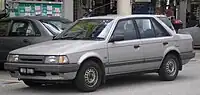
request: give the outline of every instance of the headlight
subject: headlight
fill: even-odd
[[[19,60],[19,55],[8,55],[7,60],[9,62],[18,62]]]
[[[59,64],[63,64],[68,63],[68,59],[67,56],[48,56],[46,57],[45,58],[45,63],[47,63],[52,64],[50,63],[57,64],[55,63]]]

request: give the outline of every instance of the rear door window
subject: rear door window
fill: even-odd
[[[156,37],[155,31],[154,30],[150,19],[143,18],[145,19],[141,18],[143,19],[135,19],[136,23],[137,24],[140,35],[141,38],[152,38]]]

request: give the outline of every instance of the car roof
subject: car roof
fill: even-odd
[[[7,20],[23,20],[21,19],[27,20],[25,19],[32,20],[40,20],[38,21],[43,20],[48,20],[55,21],[53,20],[59,21],[57,20],[67,23],[71,23],[71,21],[62,17],[54,16],[50,17],[44,16],[21,16],[17,17],[10,17],[3,19],[0,20],[0,21]]]
[[[166,17],[167,19],[167,16],[165,15],[154,15],[157,17]]]
[[[119,15],[113,15],[99,16],[91,17],[81,18],[84,19],[118,19],[116,18],[121,19],[134,17],[157,17],[160,15],[148,15],[150,14],[146,15],[147,14],[143,15],[142,14],[140,15],[136,14],[138,15],[129,15],[125,16]],[[164,17],[164,15],[162,16],[161,14],[160,16]]]

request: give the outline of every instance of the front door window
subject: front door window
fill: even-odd
[[[137,39],[137,33],[132,20],[121,20],[123,21],[119,21],[119,23],[117,25],[113,34],[113,36],[123,36],[124,38],[124,40],[130,40]]]

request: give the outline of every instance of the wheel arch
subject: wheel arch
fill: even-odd
[[[103,79],[102,83],[105,83],[105,78],[106,80],[105,75],[106,74],[105,71],[106,73],[105,69],[105,65],[104,65],[101,57],[99,57],[101,56],[96,53],[92,52],[89,53],[87,53],[80,57],[80,60],[79,58],[78,64],[80,65],[79,69],[83,66],[84,62],[89,61],[87,60],[91,60],[97,63],[100,67],[102,71],[103,75],[103,78],[102,81]]]
[[[172,54],[176,56],[177,56],[179,62],[178,66],[179,64],[179,70],[182,70],[182,62],[180,54],[180,51],[176,48],[170,48],[166,50],[164,54],[164,56],[162,62],[162,64],[167,55]]]

